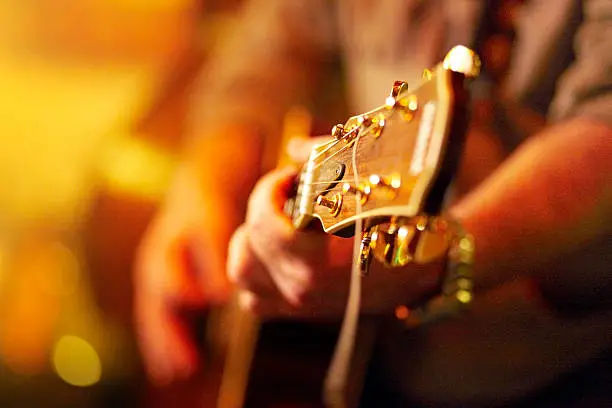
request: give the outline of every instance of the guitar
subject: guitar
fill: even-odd
[[[362,224],[362,241],[357,261],[362,275],[367,275],[371,260],[375,258],[390,267],[401,266],[411,262],[427,263],[449,249],[445,241],[427,227],[427,217],[440,214],[446,193],[457,168],[463,148],[468,121],[468,99],[467,80],[478,75],[480,64],[478,57],[470,50],[459,45],[448,53],[443,63],[430,70],[424,71],[422,84],[412,91],[405,82],[396,82],[384,105],[369,112],[351,118],[344,124],[333,127],[331,140],[313,148],[295,186],[295,195],[287,202],[285,210],[297,229],[305,228],[318,221],[326,233],[346,237],[355,235],[355,224]],[[234,329],[219,397],[219,408],[256,407],[323,407],[321,396],[323,381],[338,334],[338,323],[276,321],[260,322],[249,314],[241,313]],[[469,303],[470,291],[462,286],[453,289],[459,303]]]

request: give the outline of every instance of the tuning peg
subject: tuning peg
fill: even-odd
[[[344,137],[345,133],[344,125],[342,124],[337,124],[332,128],[331,132],[331,136],[338,140],[342,139]]]
[[[366,203],[368,199],[371,192],[371,188],[369,184],[366,184],[358,186],[354,186],[349,183],[344,183],[342,189],[344,194],[348,194],[348,193],[356,195],[360,198],[360,202],[362,205]]]
[[[406,121],[411,121],[419,107],[418,99],[416,95],[408,95],[408,96],[397,99],[395,97],[389,96],[386,100],[385,104],[389,108],[397,109],[402,114],[402,118]]]
[[[390,97],[396,98],[403,92],[408,90],[408,83],[404,81],[395,81],[393,85],[392,89],[390,93]]]
[[[367,115],[362,115],[357,117],[357,121],[361,126],[366,127],[370,126],[373,123],[371,118]]]
[[[412,261],[413,257],[409,249],[409,245],[414,235],[414,228],[393,223],[386,225],[378,225],[371,228],[364,232],[360,246],[359,261],[360,272],[363,277],[369,275],[369,268],[373,257],[377,258],[380,262],[389,267],[394,267],[403,266]]]
[[[361,276],[366,276],[369,274],[369,270],[371,263],[372,259],[371,255],[372,247],[372,235],[374,231],[375,227],[372,229],[367,230],[363,233],[360,246],[359,259],[359,268]]]
[[[317,205],[323,206],[328,208],[331,215],[335,217],[339,214],[342,207],[343,201],[343,197],[340,193],[336,193],[330,198],[323,195],[319,195],[316,200]]]
[[[386,98],[385,103],[389,108],[395,107],[397,102],[397,97],[402,93],[408,90],[408,83],[404,81],[395,81],[388,97]]]
[[[407,225],[400,225],[392,223],[384,226],[379,226],[376,236],[374,255],[377,259],[387,266],[394,267],[403,266],[409,263],[414,259],[414,255],[410,246],[415,234],[415,230],[413,226]]]
[[[386,188],[395,191],[400,188],[401,184],[401,180],[399,176],[395,175],[389,178],[384,178],[376,174],[372,174],[369,178],[369,185],[373,188]]]

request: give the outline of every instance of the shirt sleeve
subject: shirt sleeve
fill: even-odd
[[[574,45],[576,58],[560,79],[551,108],[551,118],[555,121],[576,117],[586,117],[612,125],[612,2],[608,0],[592,0],[584,1],[583,20],[576,36]]]
[[[227,37],[219,42],[199,80],[196,90],[195,110],[192,115],[195,137],[206,136],[205,128],[225,123],[237,123],[250,126],[267,138],[273,137],[279,133],[283,116],[289,107],[299,101],[308,99],[308,95],[316,91],[317,79],[322,73],[322,68],[333,59],[337,46],[333,15],[329,2],[325,0],[252,0],[246,2],[234,29]]]

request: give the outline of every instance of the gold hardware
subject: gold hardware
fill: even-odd
[[[395,81],[393,85],[392,89],[390,93],[390,97],[394,98],[394,99],[398,97],[403,92],[408,90],[408,83],[404,81]]]
[[[381,118],[377,121],[373,121],[376,125],[375,127],[371,129],[371,134],[376,138],[380,137],[384,128],[386,124],[385,118]]]
[[[372,119],[366,115],[362,115],[357,118],[357,121],[361,126],[366,127],[370,126],[372,123]]]
[[[481,63],[480,59],[476,53],[467,47],[459,45],[452,48],[445,57],[443,63],[443,67],[448,70],[462,74],[466,77],[472,79],[476,78],[479,75],[481,67]]]
[[[399,109],[402,114],[403,119],[407,121],[411,121],[414,117],[415,114],[418,109],[418,100],[416,95],[410,95],[397,101],[396,100],[396,105]]]
[[[407,82],[403,81],[395,81],[389,95],[385,100],[385,104],[387,108],[392,108],[396,106],[397,101],[397,97],[404,92],[408,91],[408,86]]]
[[[344,183],[342,189],[345,194],[349,193],[357,195],[360,199],[360,202],[363,206],[368,200],[369,196],[371,192],[371,188],[370,185],[366,184],[355,187],[349,183]]]
[[[372,240],[373,234],[372,230],[368,230],[362,234],[362,240],[360,245],[359,260],[359,266],[360,272],[362,276],[366,276],[369,274],[369,270],[371,263],[372,258],[371,256],[372,244]]]
[[[377,187],[378,185],[382,183],[382,180],[380,176],[375,174],[372,174],[369,178],[369,180],[372,185]]]
[[[388,96],[385,100],[385,107],[388,109],[394,108],[396,104],[396,100],[394,97],[390,96]]]
[[[331,136],[338,140],[342,139],[342,136],[343,138],[345,134],[344,125],[342,124],[337,124],[332,128],[331,132]]]
[[[319,195],[316,201],[317,205],[320,205],[328,208],[332,216],[337,216],[340,212],[342,205],[343,201],[343,197],[340,193],[335,193],[331,199],[323,195]]]
[[[442,252],[448,255],[446,273],[442,280],[442,286],[439,294],[431,298],[422,307],[412,310],[403,305],[398,306],[395,312],[396,318],[402,322],[406,328],[413,328],[422,324],[429,323],[456,316],[467,308],[473,299],[474,284],[472,274],[475,247],[473,237],[465,232],[458,222],[438,217],[427,218],[427,226],[423,234],[431,233],[441,235],[446,243]],[[421,224],[425,221],[412,219],[408,221],[415,225]],[[415,258],[415,262],[419,261]]]
[[[414,256],[410,248],[410,245],[415,235],[415,230],[414,226],[391,223],[386,225],[380,225],[372,228],[371,248],[373,252],[374,257],[388,267],[398,267],[406,265],[412,261]]]
[[[427,81],[431,80],[432,76],[433,76],[433,72],[429,69],[424,69],[423,73],[422,74],[422,78]]]
[[[380,137],[384,129],[386,122],[384,114],[380,114],[371,116],[367,115],[357,116],[357,124],[366,130],[370,134],[376,138]]]
[[[376,174],[372,174],[369,178],[369,183],[371,187],[378,187],[387,188],[393,190],[397,190],[401,185],[401,179],[399,175],[395,175],[389,178],[383,178]]]
[[[417,229],[418,230],[422,232],[423,231],[426,229],[428,220],[427,217],[423,216],[421,216],[417,218],[415,225]]]

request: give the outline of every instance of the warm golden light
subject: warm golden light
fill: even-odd
[[[80,279],[80,268],[76,257],[72,251],[60,242],[55,241],[41,247],[32,260],[39,262],[33,268],[37,273],[37,283],[42,291],[47,294],[55,296],[69,296],[75,292]]]
[[[98,171],[107,188],[112,191],[155,201],[164,194],[168,186],[174,165],[173,158],[162,150],[135,137],[125,136],[119,136],[112,139],[102,150],[98,164]]]
[[[407,238],[409,234],[409,230],[407,227],[403,226],[399,228],[398,233],[398,238],[401,239],[405,239]]]
[[[470,252],[474,251],[474,244],[472,240],[467,238],[460,239],[459,246],[461,250]]]
[[[472,293],[466,290],[459,290],[456,294],[457,299],[462,303],[466,304],[471,302],[472,298]]]
[[[394,175],[391,180],[390,184],[392,188],[397,189],[399,189],[401,185],[401,177],[398,175]]]
[[[52,360],[54,368],[58,375],[67,383],[74,386],[83,387],[91,386],[100,381],[102,373],[102,368],[100,359],[96,351],[91,344],[81,338],[74,336],[63,336],[56,344],[53,351]]]
[[[5,249],[2,241],[0,237],[0,288],[1,290],[3,281],[7,274],[6,259],[6,249]]]
[[[467,47],[459,45],[452,48],[447,54],[443,63],[443,67],[452,71],[462,73],[467,77],[474,78],[478,76],[480,72],[481,64],[480,60],[477,54]]]

